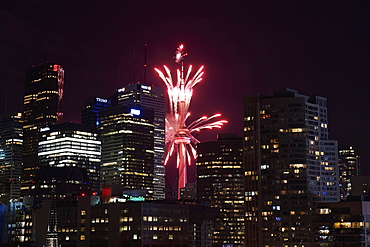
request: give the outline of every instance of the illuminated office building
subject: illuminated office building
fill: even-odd
[[[62,122],[61,102],[63,97],[64,75],[64,70],[59,64],[46,63],[46,64],[36,67],[31,68],[26,71],[24,103],[24,124],[23,131],[24,135],[23,142],[23,166],[21,191],[24,195],[29,192],[30,186],[34,180],[39,169],[38,162],[38,146],[40,129]]]
[[[245,240],[247,246],[313,246],[314,237],[310,234],[312,230],[312,221],[315,204],[319,202],[336,202],[340,200],[337,142],[328,139],[328,121],[326,99],[318,96],[309,97],[290,89],[274,91],[273,96],[259,95],[248,96],[244,98],[244,155],[245,177],[245,207],[246,211]]]
[[[102,143],[102,154],[101,177],[102,182],[107,186],[112,185],[121,185],[123,189],[139,189],[146,190],[146,199],[153,199],[154,193],[154,123],[153,110],[148,108],[133,106],[116,105],[100,111],[100,125],[99,129]]]
[[[39,159],[42,181],[51,180],[50,174],[54,169],[56,174],[60,174],[64,172],[68,173],[75,172],[81,173],[80,177],[85,177],[85,173],[87,176],[89,181],[83,181],[86,183],[90,183],[93,191],[99,191],[99,176],[101,157],[101,142],[97,139],[98,135],[95,128],[74,123],[63,123],[42,129],[41,134],[41,138],[39,144]],[[71,184],[78,184],[78,188],[83,182],[74,175],[75,179],[70,179],[69,181],[65,181],[66,185]],[[48,179],[45,179],[44,173],[47,173]],[[42,172],[44,168],[48,172]],[[65,175],[64,178],[69,176]]]
[[[7,232],[8,226],[14,224],[14,214],[13,205],[20,199],[20,185],[22,158],[23,126],[22,113],[12,112],[10,113],[0,114],[0,244],[9,242],[13,235],[13,232]]]
[[[118,89],[118,104],[143,106],[154,109],[154,181],[154,199],[164,199],[165,177],[164,159],[165,141],[165,94],[164,89],[158,87],[145,85],[141,83],[135,83]]]
[[[100,110],[109,107],[111,104],[109,100],[110,99],[101,98],[97,97],[93,97],[85,100],[85,107],[81,112],[81,122],[83,125],[99,127],[100,122],[99,118],[99,114]]]
[[[13,112],[13,113],[0,114],[0,203],[8,205],[11,199],[15,200],[20,198],[20,185],[22,158],[23,127],[22,113]]]
[[[197,146],[198,156],[196,163],[197,175],[197,196],[198,200],[209,202],[211,206],[219,211],[218,216],[215,221],[213,235],[213,246],[244,246],[244,188],[243,161],[243,140],[235,134],[219,134],[217,141],[199,143]]]
[[[356,176],[360,176],[360,158],[359,156],[351,146],[347,149],[340,149],[339,152],[339,157],[338,162],[340,171],[339,176],[340,183],[341,187],[341,199],[346,201],[347,197],[351,194],[353,179]]]

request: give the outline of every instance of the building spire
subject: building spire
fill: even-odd
[[[61,247],[58,243],[57,221],[56,199],[56,194],[55,189],[56,185],[56,181],[53,177],[52,182],[52,188],[51,203],[49,215],[48,226],[46,240],[44,247]]]

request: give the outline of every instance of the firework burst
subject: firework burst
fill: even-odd
[[[195,147],[200,141],[194,137],[194,132],[198,132],[203,129],[222,128],[220,127],[228,121],[224,120],[214,120],[222,115],[216,114],[209,117],[204,116],[194,121],[188,125],[186,125],[186,121],[190,115],[189,108],[193,92],[193,87],[202,80],[204,66],[201,66],[193,75],[191,64],[185,74],[184,69],[183,58],[187,55],[183,50],[183,45],[181,45],[176,49],[175,61],[181,65],[181,69],[177,69],[175,82],[173,79],[170,70],[164,65],[164,73],[155,67],[155,70],[166,85],[170,107],[170,112],[166,117],[166,146],[167,144],[165,163],[166,165],[170,157],[176,153],[177,159],[177,167],[179,172],[178,189],[178,198],[180,198],[180,189],[186,186],[187,180],[187,164],[191,164],[192,159],[196,159],[197,153]]]

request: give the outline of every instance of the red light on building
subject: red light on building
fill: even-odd
[[[58,65],[54,65],[53,67],[53,71],[58,71]]]

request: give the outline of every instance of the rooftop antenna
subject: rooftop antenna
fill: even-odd
[[[143,84],[147,85],[146,84],[146,77],[147,61],[147,44],[144,44],[144,73]]]
[[[135,49],[133,52],[133,83],[135,83],[135,58],[136,60]]]

